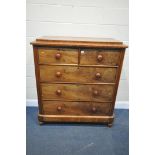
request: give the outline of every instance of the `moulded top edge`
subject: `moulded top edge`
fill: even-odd
[[[127,48],[128,46],[123,44],[123,42],[110,38],[97,38],[81,37],[69,37],[61,36],[63,37],[57,36],[45,36],[43,37],[38,38],[34,41],[30,43],[33,45],[44,46],[63,46],[74,47],[78,46],[85,47],[103,47],[120,48]]]

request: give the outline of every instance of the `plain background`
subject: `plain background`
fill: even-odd
[[[1,37],[0,38],[1,46],[0,69],[1,73],[0,80],[1,107],[0,118],[1,122],[0,133],[0,139],[1,145],[0,154],[11,155],[26,155],[26,107],[25,109],[26,101],[26,48],[25,50],[26,44],[26,2],[23,0],[15,0],[13,1],[1,1],[0,10],[1,27],[0,30]],[[130,24],[129,29],[130,49],[129,60],[130,68],[129,66],[130,76],[129,81],[130,87],[129,91],[130,105],[130,143],[130,155],[138,155],[155,154],[154,144],[155,134],[154,114],[155,104],[154,90],[155,86],[155,74],[154,70],[155,62],[154,45],[155,23],[154,19],[155,9],[154,10],[155,2],[151,0],[144,1],[140,0],[130,0],[129,22]]]
[[[26,97],[28,101],[32,100],[37,99],[36,85],[35,78],[34,68],[33,51],[32,47],[29,43],[37,38],[37,37],[50,35],[59,36],[64,36],[97,37],[112,38],[123,41],[124,43],[128,45],[128,21],[129,21],[128,17],[129,9],[128,0],[27,0],[26,11],[26,22],[27,26],[26,37],[26,82]],[[129,58],[128,53],[129,49],[126,50],[125,58],[123,66],[119,88],[118,90],[117,101],[126,101],[123,103],[128,103],[129,97],[129,88],[128,83],[129,69],[128,64],[129,66]]]

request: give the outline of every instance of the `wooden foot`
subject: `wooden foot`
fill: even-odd
[[[112,123],[108,123],[107,125],[110,129],[111,128],[113,124]]]
[[[39,120],[39,125],[43,125],[45,123],[40,121]]]

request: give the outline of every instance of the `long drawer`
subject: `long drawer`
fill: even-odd
[[[61,66],[52,66],[40,65],[40,78],[41,82],[72,82],[95,83],[114,83],[116,79],[116,74],[117,68],[103,68],[85,67],[79,67]]]
[[[112,101],[113,94],[114,92],[114,85],[90,85],[66,84],[48,84],[42,83],[41,86],[42,96],[42,100],[65,100],[82,101],[94,101],[99,102],[108,101]]]
[[[51,115],[84,115],[82,116],[87,115],[89,116],[94,115],[108,115],[109,113],[110,107],[110,103],[101,103],[95,102],[97,103],[89,102],[72,102],[58,101],[60,102],[54,101],[43,101],[43,110],[44,114]]]

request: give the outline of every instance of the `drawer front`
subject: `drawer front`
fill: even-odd
[[[43,82],[73,82],[94,83],[111,82],[115,82],[116,76],[116,68],[96,68],[86,67],[82,67],[76,68],[78,67],[62,66],[47,66],[41,65],[40,68],[40,80]]]
[[[108,115],[110,110],[110,103],[101,103],[95,102],[97,103],[87,102],[66,102],[58,101],[60,102],[54,101],[43,101],[43,110],[44,114],[51,115],[84,115],[89,116],[96,115]]]
[[[120,52],[117,50],[82,50],[85,52],[81,52],[81,56],[80,63],[82,65],[106,65],[117,66],[119,63]]]
[[[114,90],[114,85],[85,85],[67,84],[41,84],[42,92],[42,99],[45,100],[65,100],[82,101],[94,101],[99,102],[108,101],[112,101],[113,94]]]
[[[78,50],[76,49],[58,49],[54,48],[46,49],[41,48],[37,51],[39,51],[39,64],[77,64],[78,62]]]

